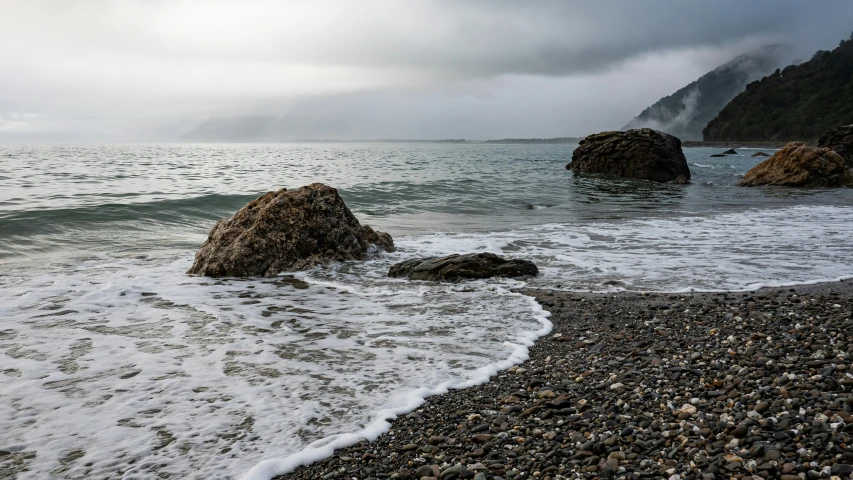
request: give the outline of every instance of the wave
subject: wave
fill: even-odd
[[[212,194],[187,198],[158,200],[135,203],[110,203],[78,206],[65,208],[40,208],[28,210],[12,210],[0,213],[0,238],[10,235],[31,235],[68,229],[87,229],[100,224],[119,222],[130,222],[150,220],[165,223],[184,223],[189,221],[218,219],[231,214],[257,195],[226,195]]]

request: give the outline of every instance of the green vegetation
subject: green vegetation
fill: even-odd
[[[626,130],[646,127],[659,130],[676,136],[683,140],[701,140],[702,130],[720,111],[727,103],[744,90],[747,84],[768,74],[784,63],[781,59],[787,52],[787,48],[777,45],[769,45],[738,56],[703,76],[669,96],[663,98],[645,110],[621,129]]]
[[[807,62],[797,65],[791,65],[747,86],[746,90],[731,101],[703,130],[704,141],[814,141],[823,133],[835,127],[853,123],[853,39],[843,41],[833,51],[819,51]]]

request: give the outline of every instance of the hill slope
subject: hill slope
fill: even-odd
[[[787,141],[794,140],[811,141],[816,139],[824,132],[838,126],[853,123],[853,39],[840,42],[839,46],[830,52],[819,51],[807,62],[797,65],[792,65],[748,85],[745,91],[733,99],[703,130],[704,141]]]
[[[676,136],[683,140],[698,140],[702,138],[702,130],[732,98],[744,90],[747,84],[768,74],[782,64],[782,57],[786,49],[777,45],[770,45],[739,56],[720,66],[669,96],[665,97],[646,109],[625,126],[623,130],[648,127],[663,131]]]

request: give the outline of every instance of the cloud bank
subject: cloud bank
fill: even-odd
[[[781,42],[794,46],[805,59],[818,48],[831,48],[852,29],[853,3],[845,1],[811,3],[781,0],[693,2],[654,0],[639,2],[538,2],[413,0],[409,1],[133,0],[3,0],[0,13],[0,140],[174,140],[210,121],[243,126],[239,119],[262,119],[257,140],[324,138],[479,138],[577,135],[606,128],[618,128],[642,109],[741,52],[761,44]]]

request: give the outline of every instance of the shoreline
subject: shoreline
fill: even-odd
[[[757,142],[745,141],[741,142],[735,141],[731,142],[719,141],[705,141],[687,140],[682,142],[682,148],[697,148],[701,147],[716,148],[737,148],[760,149],[780,149],[790,142],[777,142],[773,141],[767,142]]]
[[[552,331],[530,347],[528,361],[494,375],[488,383],[429,397],[419,408],[392,421],[390,430],[375,439],[336,450],[332,456],[274,478],[278,480],[420,478],[495,480],[535,478],[554,480],[573,478],[668,478],[685,479],[748,478],[853,478],[853,451],[853,281],[840,281],[788,287],[768,287],[756,291],[701,293],[587,293],[521,289],[551,313]]]

